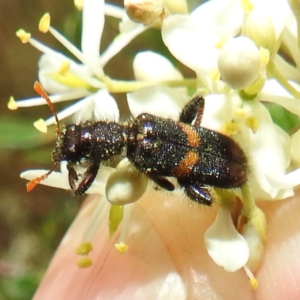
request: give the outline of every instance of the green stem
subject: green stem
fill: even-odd
[[[251,223],[254,227],[259,235],[262,241],[265,239],[266,233],[266,219],[264,214],[263,211],[256,206],[255,202],[250,189],[247,183],[241,188],[241,193],[243,204],[243,206],[242,215],[246,217],[249,223]]]
[[[125,93],[134,91],[139,89],[145,87],[153,85],[159,85],[173,87],[181,87],[179,86],[190,88],[196,88],[197,86],[197,79],[188,79],[169,81],[159,81],[155,82],[155,81],[151,82],[145,81],[131,81],[115,80],[111,79],[107,77],[103,80],[109,92],[114,93]]]
[[[290,94],[296,98],[300,99],[300,92],[299,92],[292,86],[289,83],[286,79],[279,71],[272,60],[269,61],[267,68],[268,72],[287,90]]]

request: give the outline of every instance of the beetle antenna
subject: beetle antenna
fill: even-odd
[[[41,97],[45,99],[52,112],[53,116],[55,117],[57,134],[60,134],[61,132],[60,124],[57,116],[57,112],[55,107],[48,95],[42,86],[37,80],[34,84],[34,89]],[[33,190],[39,183],[47,178],[56,168],[60,162],[58,161],[56,162],[55,162],[51,169],[45,174],[30,181],[26,184],[27,188],[27,192],[29,192]]]
[[[57,132],[58,134],[61,133],[60,123],[57,116],[57,112],[55,107],[51,100],[50,99],[48,95],[42,86],[38,81],[35,81],[34,85],[34,89],[41,97],[45,99],[52,112],[52,113],[55,118],[56,123],[57,127]]]
[[[59,162],[60,161],[56,162],[55,163],[49,171],[45,174],[30,181],[26,184],[27,190],[27,192],[29,192],[33,190],[40,182],[44,180],[55,170],[59,163]]]

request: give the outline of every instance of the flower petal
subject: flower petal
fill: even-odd
[[[96,120],[115,121],[116,123],[119,119],[119,110],[116,102],[114,98],[109,94],[107,90],[104,89],[99,91],[93,95],[94,103],[94,113]]]
[[[139,52],[135,57],[133,63],[133,68],[135,76],[137,80],[153,81],[154,82],[166,80],[179,80],[184,79],[182,75],[172,64],[167,58],[160,54],[150,51],[145,51],[143,52]]]
[[[175,89],[167,87],[161,86],[151,86],[149,87],[142,88],[134,92],[127,94],[127,99],[130,110],[133,116],[135,117],[142,113],[146,112],[161,117],[167,118],[171,118],[177,120],[187,98],[186,94]]]
[[[85,0],[83,10],[83,21],[82,28],[81,45],[82,51],[86,59],[91,65],[95,64],[100,66],[99,61],[100,43],[102,35],[104,24],[104,0]]]
[[[230,272],[234,272],[243,267],[247,263],[249,256],[249,249],[247,243],[243,237],[239,234],[233,224],[231,217],[230,210],[226,208],[220,207],[218,215],[215,221],[210,228],[206,231],[205,236],[205,245],[208,253],[217,265],[222,266],[226,271]]]

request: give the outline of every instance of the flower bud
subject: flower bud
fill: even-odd
[[[147,25],[151,24],[159,18],[163,16],[164,15],[164,11],[163,0],[125,0],[124,2],[124,6],[127,14],[130,19],[134,22],[141,23],[145,25]]]
[[[245,17],[245,19],[242,30],[243,35],[250,38],[254,42],[258,48],[261,47],[268,49],[271,55],[276,53],[276,36],[272,21],[270,17],[262,11],[255,9]]]
[[[127,204],[132,203],[140,199],[146,190],[148,182],[147,177],[143,174],[134,168],[130,165],[123,165],[110,175],[107,181],[106,188],[106,196],[108,201],[113,204],[118,205],[123,205]]]
[[[260,54],[259,50],[253,42],[249,39],[245,37],[238,37],[228,41],[221,49],[218,61],[218,65],[219,71],[223,80],[230,86],[234,89],[239,90],[243,89],[247,87],[253,83],[258,77],[260,73]]]

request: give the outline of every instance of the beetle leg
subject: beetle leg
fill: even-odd
[[[169,191],[173,191],[175,187],[174,186],[171,182],[164,177],[150,174],[147,174],[147,176],[159,186]]]
[[[69,184],[72,190],[76,190],[76,181],[78,181],[78,178],[77,173],[72,164],[68,163],[67,165],[68,173]]]
[[[77,188],[75,186],[75,189],[71,186],[75,193],[75,195],[83,195],[89,188],[95,179],[96,175],[97,177],[98,170],[100,166],[100,163],[96,162],[93,162],[87,169],[83,175],[83,177],[80,183]],[[69,174],[69,179],[70,177],[70,172]]]
[[[190,199],[198,203],[203,204],[209,206],[213,203],[212,202],[213,199],[209,191],[206,187],[199,183],[183,183],[178,180],[179,184],[183,187],[186,194]]]
[[[205,100],[204,99],[201,95],[196,95],[183,109],[180,115],[179,120],[179,121],[184,123],[191,124],[196,117],[195,123],[194,126],[200,126],[200,125],[202,118],[204,107]]]

